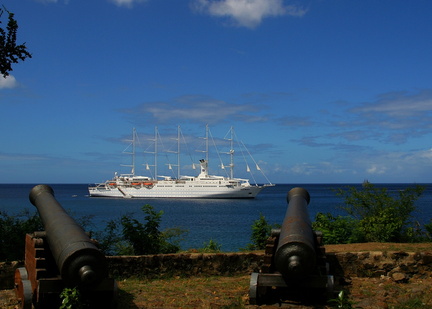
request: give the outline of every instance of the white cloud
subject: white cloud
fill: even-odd
[[[239,26],[250,28],[255,28],[261,23],[264,18],[287,15],[301,17],[306,13],[306,9],[293,5],[284,5],[283,0],[223,0],[219,1],[203,0],[195,0],[195,8],[199,11],[204,12],[217,17],[227,17],[232,20]]]
[[[432,159],[432,149],[427,149],[429,150],[426,150],[420,153],[420,157],[423,158],[428,159]]]
[[[311,163],[298,163],[291,167],[290,172],[296,175],[324,175],[339,174],[346,173],[348,170],[342,167],[327,161],[321,161],[323,162]]]
[[[364,102],[353,108],[348,109],[347,113],[342,121],[338,118],[333,124],[337,127],[338,131],[331,135],[333,138],[338,136],[350,141],[359,140],[377,140],[382,143],[401,144],[405,143],[407,140],[430,134],[432,128],[432,124],[430,120],[432,115],[432,89],[424,89],[411,92],[405,91],[385,93],[380,95],[374,100],[368,102]]]
[[[19,85],[14,76],[10,75],[9,76],[5,78],[2,76],[0,76],[0,89],[11,88],[19,87],[17,86]]]
[[[186,95],[174,99],[173,101],[161,102],[152,102],[144,103],[134,108],[121,110],[125,113],[141,119],[144,115],[149,117],[149,121],[153,121],[156,123],[167,123],[180,120],[196,123],[219,123],[230,120],[244,120],[256,112],[256,107],[249,104],[234,104],[219,100],[210,97],[198,95]]]
[[[42,3],[44,4],[57,3],[60,1],[58,0],[36,0],[36,2]],[[68,5],[70,0],[63,0],[63,3],[66,5]]]
[[[390,117],[403,118],[421,113],[432,111],[432,90],[422,90],[416,93],[398,92],[389,93],[379,96],[375,102],[367,103],[357,108],[353,109],[353,111],[361,113],[384,113]]]
[[[134,4],[143,3],[148,1],[146,0],[111,0],[109,1],[120,7],[125,7],[129,8],[133,7]]]
[[[367,169],[367,173],[370,174],[384,174],[386,171],[387,170],[386,167],[382,166],[373,165],[368,168]]]

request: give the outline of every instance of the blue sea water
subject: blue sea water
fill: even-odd
[[[345,213],[338,207],[342,205],[343,200],[335,194],[334,189],[349,186],[345,184],[280,184],[265,189],[254,199],[239,200],[223,199],[119,199],[105,198],[89,198],[86,184],[52,184],[55,196],[61,205],[75,217],[92,216],[92,230],[103,230],[109,220],[117,219],[126,214],[131,214],[138,219],[143,219],[144,215],[140,208],[146,204],[150,204],[157,211],[163,210],[161,229],[178,227],[189,231],[181,243],[182,249],[200,248],[211,239],[220,244],[223,251],[237,251],[241,248],[245,248],[250,241],[251,231],[251,225],[262,213],[269,223],[282,223],[287,207],[286,195],[289,190],[298,186],[305,188],[309,192],[311,199],[309,206],[309,213],[312,221],[318,212],[328,212],[336,215]],[[35,207],[30,203],[28,196],[33,184],[0,184],[0,210],[12,215],[16,214],[25,209],[29,209],[32,213],[36,211]],[[427,188],[416,203],[417,211],[413,215],[421,224],[429,223],[432,218],[432,184],[421,184]],[[380,184],[376,187],[384,187],[391,191],[396,192],[407,187],[411,187],[415,184]]]

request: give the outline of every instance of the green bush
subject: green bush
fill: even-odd
[[[26,209],[17,215],[9,215],[5,212],[0,211],[0,261],[5,261],[20,260],[24,259],[25,245],[25,234],[43,230],[43,226],[39,216],[36,212],[31,214],[29,210]]]
[[[324,235],[323,239],[325,244],[340,244],[360,242],[361,240],[356,233],[356,228],[358,224],[357,220],[351,217],[347,216],[334,216],[329,213],[317,213],[315,220],[312,224],[312,228],[317,231],[321,231]]]
[[[426,238],[430,240],[432,236],[432,220],[431,218],[430,222],[424,225],[425,229]]]
[[[109,221],[104,231],[93,233],[99,244],[99,248],[107,255],[136,255],[147,254],[170,253],[178,252],[180,249],[180,242],[187,231],[177,228],[171,228],[160,232],[159,228],[163,211],[157,212],[149,205],[143,205],[142,210],[145,214],[144,223],[142,223],[130,215],[126,215],[116,220]],[[5,261],[20,260],[24,259],[25,243],[25,234],[45,229],[37,212],[31,214],[27,209],[17,215],[8,215],[7,213],[0,211],[0,261]],[[82,216],[75,220],[79,225],[85,229],[91,226],[93,216]]]
[[[180,247],[179,243],[186,231],[178,228],[173,228],[162,231],[159,230],[163,211],[156,212],[153,207],[147,204],[141,208],[145,215],[143,223],[129,215],[124,215],[118,220],[112,220],[108,222],[107,227],[104,232],[97,234],[101,249],[108,255],[137,255],[167,253],[174,253],[179,251]]]
[[[59,308],[60,309],[79,309],[83,308],[83,305],[81,299],[81,294],[78,289],[78,288],[74,287],[76,288],[64,288],[60,294],[61,304]]]
[[[271,231],[274,226],[270,225],[267,221],[264,215],[260,214],[260,215],[259,219],[255,220],[252,225],[251,229],[252,229],[251,239],[251,243],[247,245],[247,249],[250,250],[264,250],[266,246],[267,240],[270,236],[271,235]]]
[[[199,252],[208,253],[216,253],[221,251],[221,245],[217,243],[217,242],[212,239],[210,239],[209,242],[205,242],[203,245],[203,248],[199,250]]]
[[[354,233],[358,238],[368,242],[413,242],[419,238],[414,237],[415,224],[412,220],[411,215],[415,208],[414,203],[421,195],[425,188],[418,185],[412,188],[410,187],[392,194],[388,192],[387,188],[378,188],[369,183],[365,183],[360,190],[355,187],[349,187],[337,190],[337,195],[343,197],[345,203],[341,208],[347,212],[347,214],[357,221]]]

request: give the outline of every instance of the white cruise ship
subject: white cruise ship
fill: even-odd
[[[240,198],[255,198],[262,189],[269,186],[275,186],[271,183],[263,185],[250,184],[248,179],[233,178],[233,169],[234,165],[233,160],[234,151],[232,147],[229,153],[231,156],[231,162],[229,165],[231,172],[231,177],[209,175],[208,170],[208,158],[200,160],[200,164],[201,170],[198,176],[180,176],[176,178],[165,176],[157,176],[153,178],[145,176],[138,176],[134,175],[135,165],[134,167],[135,143],[136,132],[134,128],[133,147],[132,173],[118,176],[116,173],[114,178],[103,183],[88,187],[90,196],[95,197],[136,198],[223,198],[227,199]],[[207,144],[206,148],[208,153],[208,127],[206,127],[206,138]],[[155,132],[155,146],[157,142],[157,135]],[[257,169],[259,170],[258,164]]]

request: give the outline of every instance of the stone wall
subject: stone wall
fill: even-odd
[[[208,276],[247,275],[253,272],[258,272],[263,263],[264,253],[222,253],[214,254],[184,253],[182,254],[150,255],[142,256],[117,256],[107,257],[110,276],[114,278],[140,277],[144,278],[162,278],[174,276]],[[329,262],[331,273],[339,278],[360,277],[373,277],[388,276],[397,281],[405,281],[411,278],[422,278],[431,276],[432,258],[432,252],[372,252],[359,252],[327,253],[327,258]],[[20,263],[16,262],[0,263],[0,289],[13,289],[14,272]]]
[[[174,254],[139,256],[115,256],[107,257],[108,261],[110,276],[117,278],[122,278],[134,276],[136,277],[157,278],[161,278],[169,276],[198,276],[203,275],[205,276],[245,274],[249,274],[253,272],[259,271],[263,260],[263,254],[249,253],[226,253],[208,254],[193,253],[189,254]]]
[[[376,277],[387,276],[396,281],[405,281],[411,278],[421,278],[430,277],[432,272],[432,252],[402,252],[373,251],[367,252],[352,253],[348,252],[340,253],[327,253],[327,258],[329,261],[331,271],[335,276],[344,277]]]
[[[225,275],[246,274],[259,271],[263,263],[264,253],[258,253],[196,254],[177,254],[146,256],[108,257],[109,268],[111,276],[123,278],[133,276],[151,278],[157,278],[169,276]],[[353,277],[373,277],[388,276],[397,281],[406,280],[413,277],[418,278],[432,275],[432,252],[383,252],[354,252],[330,253],[326,254],[330,267],[331,272],[334,276],[346,278]]]

